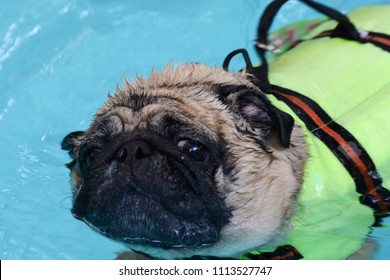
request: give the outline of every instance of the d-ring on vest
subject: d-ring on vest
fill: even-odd
[[[266,9],[260,21],[256,46],[262,62],[259,67],[253,67],[245,50],[237,50],[227,57],[223,65],[226,71],[231,58],[238,53],[243,53],[247,66],[247,70],[255,76],[253,82],[269,95],[272,102],[282,110],[294,116],[295,121],[305,128],[311,156],[306,167],[305,183],[298,199],[300,206],[292,221],[293,228],[282,244],[259,251],[243,254],[242,259],[295,259],[299,258],[312,259],[343,259],[359,249],[370,230],[370,226],[379,223],[380,218],[388,215],[390,206],[390,191],[383,186],[390,186],[390,144],[388,140],[390,134],[390,35],[390,6],[375,6],[362,8],[350,13],[349,18],[335,10],[313,1],[305,0],[300,1],[333,19],[320,24],[299,41],[289,50],[279,55],[271,57],[272,61],[269,66],[265,53],[272,48],[268,41],[268,31],[277,12],[287,0],[273,0]]]

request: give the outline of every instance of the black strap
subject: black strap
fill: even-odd
[[[373,161],[365,149],[354,136],[343,127],[332,119],[316,102],[306,96],[291,90],[277,86],[273,86],[273,89],[268,92],[289,106],[305,124],[308,129],[318,138],[327,145],[330,150],[335,154],[355,182],[357,192],[361,195],[360,202],[374,209],[376,216],[380,217],[388,214],[390,206],[390,191],[382,187],[382,179],[377,170]]]
[[[228,70],[229,63],[234,56],[241,53],[244,58],[248,72],[252,74],[252,81],[261,89],[268,94],[272,94],[278,99],[286,103],[297,115],[314,135],[327,145],[340,161],[354,180],[357,192],[361,194],[360,202],[370,207],[374,210],[376,221],[374,225],[379,226],[381,218],[389,215],[390,205],[390,191],[382,186],[382,180],[371,158],[356,138],[343,127],[334,121],[318,104],[308,97],[294,91],[270,84],[268,77],[268,65],[265,54],[268,49],[268,32],[276,13],[287,0],[273,0],[265,10],[260,22],[256,47],[261,59],[262,63],[259,67],[253,67],[247,52],[245,49],[236,50],[227,56],[223,64],[223,69]],[[390,36],[381,33],[369,32],[363,35],[359,33],[347,17],[332,9],[310,0],[300,0],[300,1],[338,21],[338,26],[333,30],[327,32],[325,36],[339,37],[364,43],[369,42],[390,52]],[[252,254],[247,252],[246,257],[250,259],[299,259],[303,256],[292,246],[286,245],[271,253]]]
[[[271,252],[248,252],[243,255],[243,259],[256,260],[298,260],[304,258],[297,249],[290,245],[284,245],[277,247],[275,251]],[[234,258],[227,258],[211,256],[206,256],[196,255],[189,258],[189,260],[238,260]]]
[[[248,52],[247,53],[246,49],[237,49],[228,54],[225,59],[222,66],[225,71],[228,71],[228,69],[231,59],[238,54],[242,53],[245,62],[246,64],[246,68],[248,73],[254,73],[254,69],[250,60]]]
[[[334,121],[317,103],[306,96],[291,90],[280,87],[270,84],[268,77],[268,65],[265,54],[268,48],[262,46],[268,44],[268,33],[273,20],[280,9],[288,0],[273,0],[265,10],[260,20],[258,31],[258,37],[256,47],[262,61],[262,65],[253,69],[253,74],[257,79],[254,81],[257,86],[267,93],[273,95],[278,99],[286,103],[297,115],[314,135],[327,145],[340,161],[352,177],[355,183],[357,192],[362,195],[361,200],[362,203],[369,206],[374,209],[377,217],[389,214],[390,202],[390,191],[382,187],[382,180],[371,158],[356,138],[343,127]],[[383,36],[382,34],[371,32],[360,33],[346,16],[335,10],[313,1],[309,0],[299,0],[302,2],[333,19],[339,23],[336,28],[319,35],[319,37],[323,36],[338,37],[363,43],[370,42],[374,44],[380,44],[382,48],[385,42],[390,44],[388,35]]]
[[[363,38],[363,42],[366,42],[371,43],[384,50],[390,52],[390,36],[386,34],[375,32],[373,32],[369,31],[371,32],[367,32]]]
[[[360,36],[358,31],[352,22],[348,18],[348,17],[336,10],[319,3],[309,0],[299,0],[315,10],[321,13],[338,22],[338,26],[336,28],[339,35],[336,37],[341,37],[359,41],[360,40]],[[267,6],[260,19],[257,32],[257,42],[261,44],[268,45],[268,36],[270,28],[277,13],[281,8],[288,0],[274,0]]]
[[[260,19],[257,31],[256,48],[261,60],[261,65],[258,70],[258,77],[262,82],[264,88],[269,88],[268,69],[268,64],[266,58],[266,53],[268,50],[272,50],[272,46],[269,46],[268,38],[269,30],[277,13],[288,0],[273,0],[265,9]],[[333,31],[331,35],[333,37],[339,37],[351,40],[361,41],[361,37],[358,31],[354,25],[348,18],[348,17],[336,10],[311,0],[298,0],[308,6],[321,13],[338,22],[337,26]]]
[[[253,76],[252,81],[267,94],[271,94],[288,105],[305,124],[310,131],[318,138],[327,145],[340,161],[352,177],[355,183],[357,192],[362,195],[360,200],[364,204],[374,209],[376,217],[388,215],[390,206],[390,191],[382,187],[382,180],[371,158],[356,138],[343,127],[337,123],[314,101],[308,97],[294,91],[270,84],[268,77],[268,65],[265,54],[267,47],[263,47],[261,44],[267,45],[268,31],[277,12],[287,0],[273,0],[265,10],[260,22],[258,32],[257,49],[261,57],[262,63],[259,67],[253,67],[246,50],[242,49],[233,52],[224,60],[223,69],[228,70],[229,63],[233,56],[239,53],[243,54],[247,67],[246,67]],[[326,32],[318,37],[324,36],[341,37],[348,39],[356,40],[362,43],[371,42],[375,42],[375,44],[390,44],[390,37],[387,35],[383,36],[379,33],[367,32],[363,35],[357,31],[347,17],[336,11],[310,0],[300,0],[300,1],[338,21],[339,23],[335,30]],[[358,34],[356,39],[356,31]]]
[[[275,251],[271,252],[253,253],[248,252],[243,256],[246,258],[252,260],[298,260],[303,258],[303,257],[299,252],[297,249],[290,245],[283,245],[278,247],[277,247]]]
[[[363,43],[370,43],[380,48],[385,51],[390,52],[390,36],[386,34],[377,32],[367,31],[359,31],[361,38],[360,42]],[[303,39],[298,40],[294,42],[291,48],[293,48],[305,41],[321,38],[328,37],[333,37],[334,30],[327,30],[320,33],[312,38],[303,40]]]

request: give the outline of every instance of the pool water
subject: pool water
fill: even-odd
[[[69,161],[68,155],[60,149],[60,141],[68,132],[87,129],[95,110],[105,102],[108,93],[114,91],[124,78],[136,75],[148,75],[153,67],[160,69],[172,60],[174,64],[185,62],[198,62],[220,66],[227,53],[235,49],[244,47],[250,51],[251,57],[256,57],[252,45],[259,16],[269,1],[251,0],[231,0],[167,1],[149,0],[137,1],[115,0],[111,1],[95,0],[86,1],[68,0],[38,0],[14,1],[0,0],[0,146],[2,150],[0,160],[0,259],[112,259],[124,247],[97,234],[70,215],[71,199],[68,170],[63,165]],[[370,237],[380,245],[374,259],[390,259],[390,220],[385,218],[383,227],[374,228]],[[294,0],[285,7],[275,23],[275,28],[301,18],[319,16]],[[370,0],[340,1],[332,0],[325,3],[345,12],[359,6],[371,4],[389,4],[389,0]]]

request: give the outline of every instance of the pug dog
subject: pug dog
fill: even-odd
[[[161,72],[155,71],[147,78],[140,77],[132,83],[126,80],[97,112],[89,128],[83,132],[74,132],[63,138],[62,149],[69,151],[72,161],[67,165],[71,172],[71,184],[73,188],[73,201],[72,214],[102,235],[124,244],[134,251],[159,259],[181,259],[196,256],[213,256],[221,258],[236,258],[243,252],[261,248],[280,240],[289,229],[289,220],[296,207],[296,199],[302,184],[307,151],[303,133],[292,117],[273,106],[264,94],[251,81],[249,74],[228,72],[221,69],[200,64],[186,64],[175,67],[169,65]]]

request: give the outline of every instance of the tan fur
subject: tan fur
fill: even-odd
[[[189,250],[164,250],[139,246],[134,246],[134,250],[139,250],[160,258],[181,258],[196,255],[211,255],[223,257],[237,257],[239,253],[271,244],[282,236],[289,228],[289,220],[295,208],[296,196],[302,184],[304,164],[307,156],[304,138],[298,125],[294,127],[289,148],[282,147],[274,135],[265,145],[270,153],[263,150],[253,138],[241,131],[243,125],[247,125],[237,116],[227,110],[226,105],[219,101],[212,92],[212,84],[243,84],[254,87],[244,74],[228,73],[220,69],[197,64],[179,66],[172,70],[170,64],[161,72],[154,71],[148,79],[140,77],[134,82],[125,81],[123,89],[117,88],[115,95],[109,97],[109,101],[98,111],[92,125],[97,124],[117,111],[125,121],[124,131],[157,125],[163,116],[169,113],[179,116],[187,122],[195,123],[198,130],[206,134],[212,139],[223,139],[228,145],[228,157],[236,161],[234,173],[227,177],[219,169],[215,179],[219,193],[224,194],[226,205],[234,209],[230,222],[222,229],[221,240],[214,245],[197,251]],[[137,111],[130,109],[138,105],[130,98],[133,93],[146,97],[160,97],[157,101]],[[78,173],[73,172],[73,182],[79,186],[83,183]],[[123,129],[118,126],[118,134]],[[88,133],[83,141],[87,141]],[[250,128],[256,134],[256,129]]]

